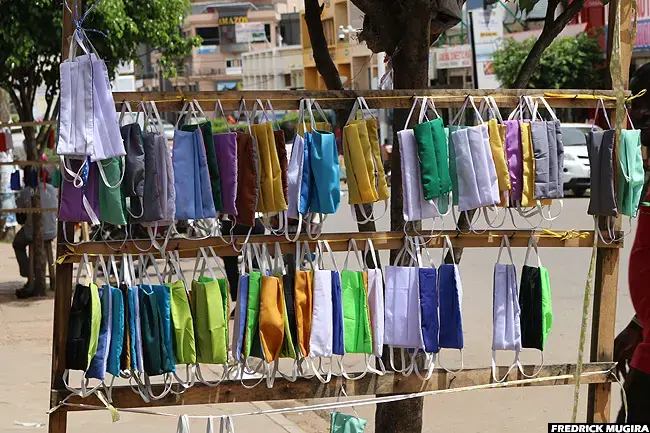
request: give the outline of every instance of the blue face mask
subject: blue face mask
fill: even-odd
[[[112,313],[111,318],[111,331],[110,346],[107,363],[107,371],[114,376],[118,376],[120,371],[120,356],[122,352],[124,333],[124,306],[122,292],[117,288],[111,288]]]
[[[464,346],[463,330],[462,325],[462,285],[457,265],[442,263],[438,269],[439,287],[439,348],[456,349],[461,350],[461,371],[462,369],[462,350]],[[450,239],[447,235],[445,238],[446,245],[443,249],[442,261],[444,261],[447,245],[453,256],[453,250]],[[440,366],[443,368],[440,361]]]
[[[332,295],[333,317],[333,345],[332,350],[334,355],[345,355],[343,324],[342,297],[342,288],[340,274],[338,271],[332,271]]]

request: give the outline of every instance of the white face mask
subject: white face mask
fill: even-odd
[[[475,173],[480,201],[482,206],[489,206],[497,204],[500,202],[498,183],[495,165],[491,155],[487,125],[483,123],[477,126],[468,127],[467,131],[473,166]],[[478,120],[482,123],[482,118]]]
[[[417,145],[414,134],[413,129],[407,129],[411,116],[418,101],[416,98],[403,129],[397,132],[400,148],[402,175],[403,203],[403,216],[406,221],[417,221],[432,218],[439,217],[440,215],[434,202],[424,200],[423,190],[421,181],[420,168],[418,160]],[[426,101],[422,101],[423,106]]]
[[[505,380],[512,369],[517,366],[522,345],[521,340],[521,334],[520,313],[518,295],[518,285],[515,266],[513,260],[508,239],[504,234],[502,239],[497,262],[494,267],[493,288],[493,328],[492,351],[492,369],[493,379],[498,382]],[[495,355],[498,350],[515,352],[515,357],[506,374],[500,380],[497,376]],[[499,263],[504,245],[507,247],[510,263],[506,264]]]
[[[373,350],[373,356],[376,360],[379,370],[376,369],[371,365],[372,357],[368,358],[367,366],[369,370],[377,374],[383,375],[385,372],[385,367],[382,360],[383,348],[385,337],[385,317],[384,288],[382,272],[378,264],[372,240],[368,239],[366,244],[364,259],[370,251],[375,268],[371,268],[367,269],[368,279],[368,301],[372,334]]]

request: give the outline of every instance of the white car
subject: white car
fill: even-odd
[[[564,189],[572,191],[576,197],[582,197],[590,186],[590,166],[586,142],[586,134],[592,129],[592,125],[579,123],[563,123],[561,126],[562,136],[564,147]],[[603,130],[599,127],[595,126],[594,130]]]

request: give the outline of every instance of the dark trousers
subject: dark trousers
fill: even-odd
[[[650,423],[650,375],[630,367],[630,371],[626,377],[624,386],[626,394],[628,406],[628,410],[627,423]],[[625,409],[623,405],[619,412],[616,422],[623,423],[625,419]]]
[[[31,244],[32,240],[27,238],[24,228],[21,228],[16,234],[13,241],[12,245],[14,249],[17,262],[18,262],[20,274],[22,277],[29,278],[29,259],[27,249]]]
[[[239,279],[238,258],[237,256],[227,256],[223,258],[226,275],[230,288],[230,293],[232,301],[237,301],[237,291]],[[247,235],[251,226],[240,224],[236,224],[233,229],[233,235]],[[255,225],[250,233],[255,235],[259,234],[264,234],[264,226],[260,219],[255,219]],[[222,232],[224,237],[228,237],[233,223],[229,221],[224,221],[222,227]]]

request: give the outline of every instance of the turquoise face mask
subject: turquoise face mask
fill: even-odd
[[[621,130],[621,139],[617,146],[616,154],[618,166],[618,170],[616,170],[617,200],[618,209],[621,214],[631,217],[636,217],[637,215],[644,183],[644,174],[643,161],[641,151],[640,130],[631,129],[633,130]]]

